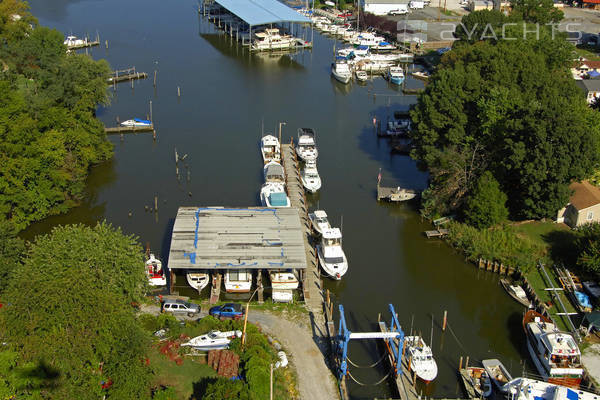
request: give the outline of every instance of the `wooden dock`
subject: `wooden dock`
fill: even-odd
[[[112,134],[135,133],[154,132],[154,128],[153,124],[146,126],[125,126],[109,127],[105,127],[105,133],[109,135]]]
[[[137,72],[134,67],[122,70],[113,71],[112,75],[107,79],[107,83],[110,85],[121,82],[147,78],[148,74],[144,72]]]
[[[425,231],[425,236],[426,234],[427,238],[434,238],[446,236],[449,232],[449,230],[447,229],[437,229],[435,230]]]
[[[397,392],[401,400],[416,400],[420,399],[415,386],[416,376],[410,371],[406,360],[403,359],[398,365],[393,352],[387,343],[386,344],[387,358],[391,368],[401,368],[402,374],[398,374],[393,381],[394,381]],[[378,323],[381,332],[388,332],[387,326],[383,320]],[[398,346],[397,339],[392,339],[397,344]]]
[[[317,258],[316,251],[310,243],[311,231],[311,225],[308,215],[308,207],[303,186],[301,180],[298,160],[294,149],[293,144],[281,144],[282,161],[286,176],[286,186],[292,207],[298,209],[303,229],[304,242],[306,254],[307,267],[303,279],[303,290],[305,302],[309,310],[314,313],[316,323],[317,321],[320,327],[324,327],[323,306],[324,300]]]
[[[417,197],[418,194],[415,190],[402,188],[398,186],[396,187],[387,187],[377,184],[377,201],[386,200],[394,202],[407,201]]]
[[[68,45],[67,47],[69,51],[74,50],[85,48],[93,47],[95,46],[99,46],[100,43],[99,40],[94,40],[96,41],[86,41],[85,43],[74,45]]]

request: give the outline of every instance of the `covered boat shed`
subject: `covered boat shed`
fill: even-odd
[[[170,270],[200,269],[205,270],[250,269],[258,270],[283,269],[305,270],[307,266],[306,253],[301,222],[298,210],[294,208],[265,208],[179,207],[173,229],[168,264]]]

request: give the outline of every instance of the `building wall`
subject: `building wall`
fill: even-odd
[[[365,4],[364,11],[377,15],[387,15],[390,11],[395,10],[400,8],[399,4],[408,4],[408,2],[400,2],[393,4],[385,4],[377,3]]]
[[[580,226],[586,223],[593,222],[600,222],[600,204],[596,205],[577,212],[578,215],[575,227],[576,226]]]

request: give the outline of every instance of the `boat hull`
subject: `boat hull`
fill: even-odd
[[[320,244],[317,248],[317,252],[320,265],[327,275],[333,279],[337,280],[341,280],[344,275],[346,274],[348,267],[347,261],[345,255],[343,263],[336,264],[326,263],[324,259]]]
[[[390,80],[391,83],[397,85],[402,85],[404,81],[404,78],[396,77],[391,77]]]
[[[345,74],[340,74],[336,72],[336,71],[332,69],[332,74],[336,80],[344,84],[348,84],[349,83],[351,79],[351,75]]]
[[[506,292],[516,301],[522,305],[528,308],[531,304],[530,302],[519,297],[510,289],[510,283],[508,280],[504,279],[500,279],[500,283]]]
[[[195,289],[199,292],[203,290],[204,288],[208,286],[209,281],[209,277],[208,273],[186,273],[186,279],[189,285]]]

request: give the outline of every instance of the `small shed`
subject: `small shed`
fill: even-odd
[[[586,223],[600,221],[600,189],[587,181],[581,182],[573,182],[569,187],[573,192],[567,205],[558,212],[557,217],[557,222],[563,222],[573,228],[580,226]]]

